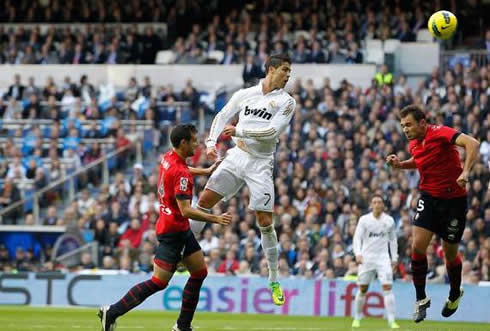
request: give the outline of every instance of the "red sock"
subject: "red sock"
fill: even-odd
[[[124,314],[138,305],[142,302],[149,296],[157,292],[162,290],[166,287],[168,283],[153,276],[152,278],[146,281],[140,283],[136,285],[128,291],[126,295],[119,301],[111,306],[110,310],[114,318],[116,318]]]
[[[184,288],[182,298],[182,302],[181,311],[179,317],[177,321],[179,328],[186,328],[190,327],[199,299],[200,290],[203,282],[207,275],[207,268],[202,270],[191,274]]]

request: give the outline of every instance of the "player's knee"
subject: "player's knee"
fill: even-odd
[[[412,246],[412,255],[421,256],[425,256],[426,254],[426,247],[421,247],[417,245],[414,243]]]
[[[268,234],[274,232],[274,227],[271,223],[270,225],[262,226],[262,225],[258,228],[260,228],[260,232],[263,234]]]
[[[160,278],[162,276],[160,275],[153,275],[151,279],[152,283],[156,285],[160,290],[165,289],[168,284],[168,280]]]
[[[206,209],[206,210],[210,209],[214,206],[211,202],[211,200],[207,198],[203,195],[199,198],[197,205],[198,208],[201,209]]]
[[[261,212],[257,212],[257,219],[260,227],[263,228],[269,228],[269,227],[273,228],[273,222],[272,213]]]
[[[198,271],[192,272],[190,275],[191,278],[196,279],[205,279],[207,277],[208,273],[207,268],[204,268]]]
[[[215,192],[211,191],[212,190],[205,189],[203,193],[200,196],[198,202],[198,206],[202,208],[209,209],[213,208],[222,198],[220,195]]]

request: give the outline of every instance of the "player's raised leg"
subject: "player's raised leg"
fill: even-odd
[[[183,259],[183,262],[187,269],[190,273],[190,277],[187,282],[183,290],[181,311],[176,324],[173,329],[173,331],[192,331],[193,329],[191,325],[197,305],[199,301],[200,290],[203,282],[207,275],[207,271],[202,250],[199,250],[191,254]]]
[[[196,208],[204,212],[211,214],[211,209],[220,201],[224,198],[229,198],[235,195],[240,190],[244,183],[244,181],[238,176],[237,171],[240,164],[241,160],[237,159],[237,153],[231,151],[212,174],[208,180],[205,189],[200,196]],[[190,219],[190,224],[191,230],[197,238],[202,231],[205,225],[205,222]]]
[[[426,315],[426,309],[430,307],[430,298],[428,298],[425,291],[428,266],[426,252],[432,238],[433,232],[418,226],[413,226],[412,260],[411,264],[413,276],[413,282],[416,292],[416,301],[414,317],[414,321],[417,323],[425,319]]]
[[[170,279],[171,279],[176,265],[166,263],[162,261],[154,261],[154,272],[152,278],[146,281],[139,283],[134,286],[117,302],[112,305],[101,307],[98,314],[102,324],[102,331],[113,331],[116,327],[116,320],[118,317],[123,315],[144,301],[145,299],[153,294],[166,288]]]
[[[450,291],[448,299],[446,301],[442,310],[442,316],[448,317],[455,313],[459,305],[459,303],[464,293],[464,292],[461,286],[462,274],[462,261],[461,257],[458,253],[458,243],[450,243],[444,240],[443,241],[443,248],[445,256],[445,260],[447,272],[450,284]]]
[[[201,195],[195,208],[212,215],[212,209],[223,197],[223,196],[207,188],[206,188]],[[196,237],[201,233],[207,223],[205,222],[189,219],[191,230]]]
[[[462,197],[446,200],[445,217],[444,226],[441,230],[440,235],[442,239],[446,267],[450,285],[450,291],[441,313],[443,317],[448,317],[454,314],[458,308],[459,304],[464,292],[461,286],[462,272],[462,259],[458,252],[458,248],[466,225],[467,201],[467,197]]]

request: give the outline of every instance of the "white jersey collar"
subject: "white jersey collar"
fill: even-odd
[[[278,94],[282,92],[284,90],[281,88],[279,88],[272,91],[266,94],[263,94],[263,83],[265,79],[260,79],[260,80],[257,86],[262,95],[263,95]]]

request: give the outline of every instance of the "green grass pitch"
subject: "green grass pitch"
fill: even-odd
[[[292,331],[296,330],[301,331],[339,331],[350,330],[351,319],[347,318],[301,317],[270,315],[254,315],[219,313],[203,313],[197,312],[195,318],[194,325],[196,331],[270,331],[276,330]],[[17,306],[0,306],[0,331],[24,331],[28,330],[51,331],[88,330],[100,331],[100,323],[96,315],[97,309],[77,308],[53,308]],[[130,312],[118,320],[117,330],[123,331],[140,330],[170,331],[177,317],[178,312],[136,311]],[[477,331],[490,330],[490,324],[480,323],[437,322],[425,321],[420,324],[416,324],[411,321],[399,321],[402,330],[451,331]],[[378,319],[363,319],[360,330],[374,330],[379,331],[390,330],[384,320]]]

